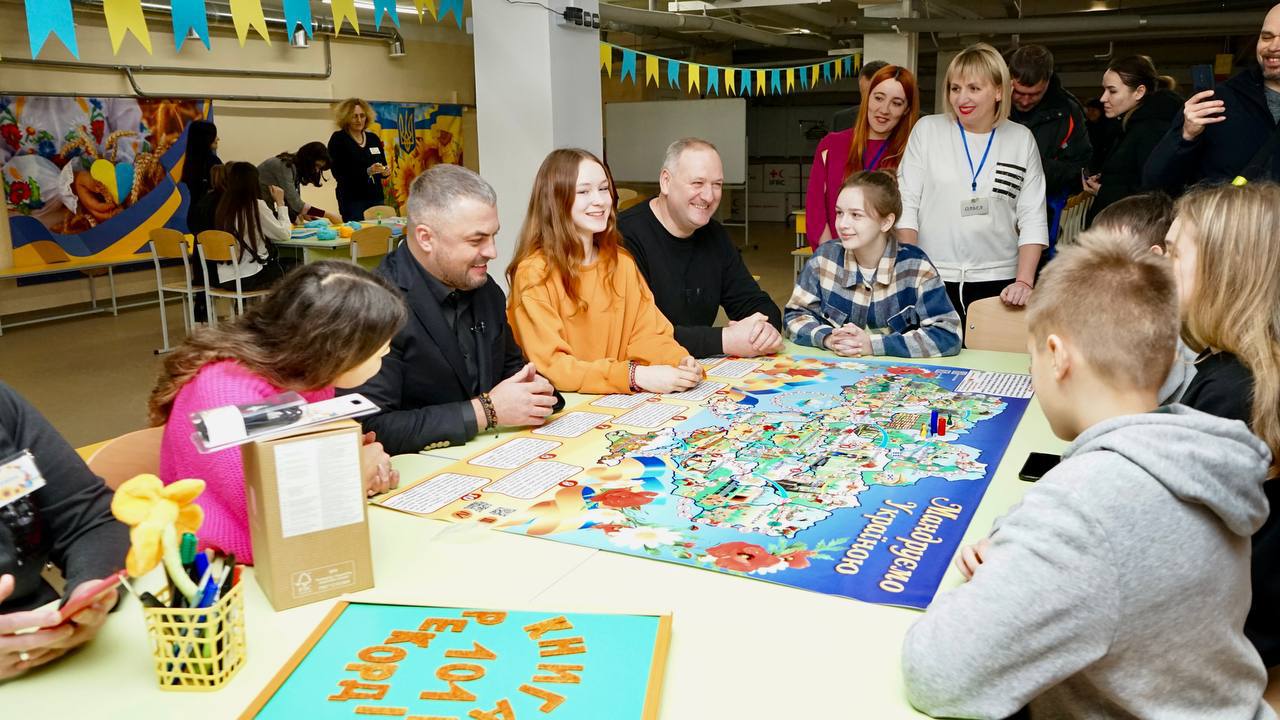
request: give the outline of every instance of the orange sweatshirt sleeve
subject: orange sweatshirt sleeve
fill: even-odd
[[[508,320],[517,342],[542,375],[560,391],[599,394],[629,392],[629,362],[609,358],[587,361],[576,358],[568,341],[563,319],[557,308],[549,287],[552,280],[538,282],[542,270],[531,266],[535,264],[527,261],[521,263],[513,278],[512,298],[520,298],[520,303],[510,302],[508,306]]]
[[[624,295],[628,314],[634,314],[635,322],[627,346],[628,357],[646,365],[678,365],[690,353],[674,339],[674,326],[657,307],[653,294],[631,258],[620,254],[617,272],[627,273]]]

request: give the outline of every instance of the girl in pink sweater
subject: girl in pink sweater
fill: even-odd
[[[186,477],[206,480],[207,488],[197,501],[206,512],[199,545],[234,553],[238,561],[252,563],[244,478],[239,447],[208,454],[199,453],[192,442],[191,413],[224,406],[254,402],[293,389],[310,402],[332,398],[336,388],[358,387],[377,373],[391,339],[405,321],[406,310],[399,292],[382,279],[352,264],[329,261],[302,266],[286,276],[267,297],[235,321],[198,331],[167,357],[149,406],[152,423],[165,426],[161,450],[160,477],[167,484]],[[396,487],[397,476],[389,469],[389,457],[369,434],[361,458],[366,488],[371,495]]]

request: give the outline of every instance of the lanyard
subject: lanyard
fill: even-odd
[[[887,148],[890,141],[886,138],[881,144],[880,148],[871,160],[870,163],[866,163],[864,158],[864,170],[874,170],[877,166],[880,160]]]
[[[996,129],[993,127],[990,133],[987,146],[975,171],[971,154],[967,142],[967,136],[962,124],[957,119],[957,127],[959,128],[964,145],[971,172],[971,191],[976,193],[977,187],[977,179],[985,165],[993,142]]]

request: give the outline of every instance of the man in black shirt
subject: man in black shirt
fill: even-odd
[[[684,138],[669,146],[660,176],[660,195],[620,214],[618,228],[655,297],[656,304],[675,327],[676,340],[698,358],[724,353],[747,358],[777,352],[782,349],[781,314],[776,304],[763,292],[747,269],[724,227],[713,218],[722,197],[723,167],[715,146],[700,139]],[[730,320],[729,327],[712,327],[721,305]]]
[[[377,272],[402,289],[411,312],[410,319],[393,340],[378,375],[352,392],[362,393],[381,408],[381,412],[362,421],[392,455],[467,442],[480,431],[497,426],[540,426],[548,415],[563,405],[563,399],[523,356],[507,323],[505,294],[487,272],[488,262],[496,257],[495,237],[499,228],[495,191],[479,175],[458,165],[438,164],[420,175],[411,185],[405,241],[381,263]]]

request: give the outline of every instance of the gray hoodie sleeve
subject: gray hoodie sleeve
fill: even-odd
[[[931,715],[964,718],[1002,718],[1013,714],[1039,694],[1107,654],[1121,612],[1109,540],[1097,522],[1079,511],[1080,504],[1069,490],[1052,482],[1050,474],[1028,492],[1020,506],[1003,519],[984,560],[969,582],[937,597],[924,616],[909,629],[903,648],[904,680],[911,705]]]

